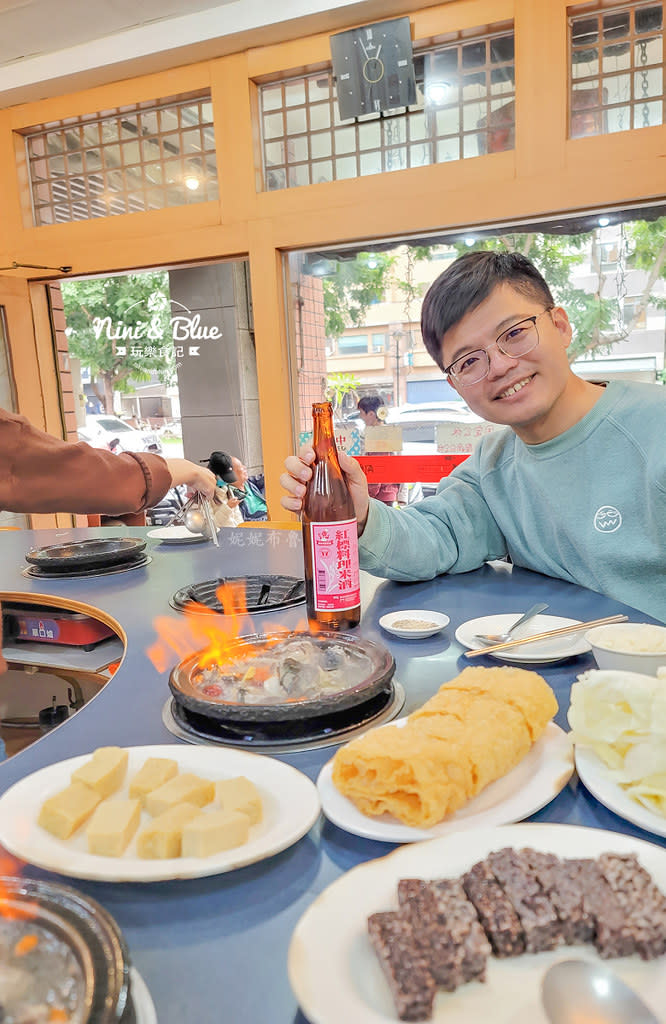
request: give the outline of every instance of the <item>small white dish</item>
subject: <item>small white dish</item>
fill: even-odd
[[[384,615],[379,619],[379,625],[388,632],[400,638],[407,639],[422,639],[433,635],[439,632],[449,624],[450,619],[447,615],[434,611],[419,609],[406,609],[408,610],[391,612]]]
[[[592,648],[581,629],[581,632],[529,644],[488,653],[488,655],[502,661],[531,664],[555,662],[589,652]],[[521,614],[518,610],[514,613],[507,613],[485,616],[470,620],[460,625],[455,633],[456,640],[465,648],[477,650],[487,645],[477,639],[477,635],[505,633]],[[517,629],[511,639],[518,639],[544,632],[578,624],[580,620],[549,615],[539,614]]]
[[[184,524],[158,528],[149,531],[147,536],[155,540],[159,540],[163,543],[198,543],[208,540],[204,535],[192,533]]]

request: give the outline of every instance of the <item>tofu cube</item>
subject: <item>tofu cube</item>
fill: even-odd
[[[102,799],[99,793],[80,782],[74,782],[69,786],[43,802],[38,818],[38,824],[53,835],[60,839],[67,839],[88,819]]]
[[[118,747],[100,747],[94,751],[91,759],[73,772],[71,778],[72,782],[80,782],[99,793],[101,799],[110,796],[119,789],[125,778],[128,762],[128,752]]]
[[[139,834],[137,840],[137,852],[139,857],[147,859],[163,859],[179,857],[181,853],[182,830],[186,823],[203,814],[198,806],[191,804],[184,803],[172,807],[156,817]]]
[[[129,788],[129,798],[138,798],[144,805],[147,794],[153,791],[178,774],[178,765],[176,759],[149,757],[130,781]]]
[[[95,810],[86,831],[89,852],[103,856],[118,857],[122,855],[138,828],[141,817],[141,802],[137,799],[110,799],[99,804]]]
[[[207,857],[215,853],[242,845],[248,838],[250,823],[247,815],[234,811],[229,812],[222,810],[202,813],[183,827],[181,856]]]
[[[263,814],[261,797],[256,785],[243,776],[217,781],[215,787],[215,801],[226,811],[237,811],[246,815],[252,824],[260,823]]]
[[[155,816],[180,803],[190,803],[201,807],[211,802],[214,797],[214,782],[201,778],[191,773],[185,773],[174,777],[148,794],[145,800],[145,806],[151,816]]]

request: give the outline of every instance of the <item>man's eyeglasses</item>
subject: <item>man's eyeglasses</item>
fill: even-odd
[[[506,329],[486,349],[476,349],[466,353],[444,368],[444,373],[452,377],[462,386],[469,386],[479,382],[488,375],[490,368],[489,350],[495,344],[502,353],[510,357],[518,357],[526,354],[538,346],[539,338],[536,321],[554,307],[550,306],[539,314],[524,319]]]

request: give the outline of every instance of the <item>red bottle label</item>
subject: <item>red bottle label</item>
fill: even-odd
[[[357,521],[354,519],[346,521],[318,523],[310,522],[310,529],[313,570],[314,603],[316,611],[343,611],[360,606],[360,581],[359,577]]]

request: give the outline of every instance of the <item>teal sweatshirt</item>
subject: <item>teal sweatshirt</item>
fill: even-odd
[[[526,445],[507,427],[483,437],[470,457],[439,483],[437,494],[401,511],[372,500],[359,547],[362,568],[378,576],[404,581],[430,579],[441,573],[460,573],[475,569],[488,560],[509,556],[514,564],[597,591],[666,622],[666,386],[630,382],[612,382],[586,416],[563,434],[542,444]]]

